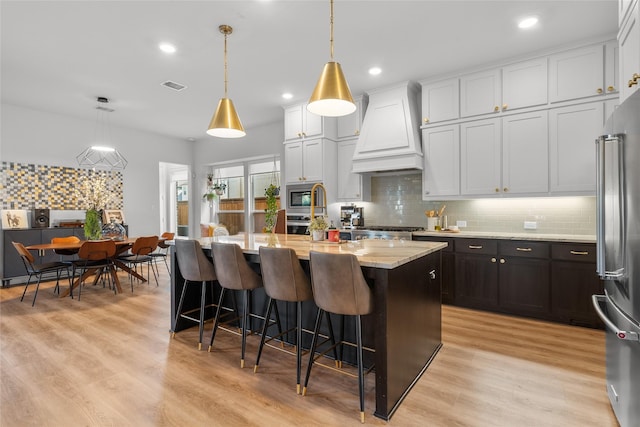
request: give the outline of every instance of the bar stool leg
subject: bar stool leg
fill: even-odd
[[[222,304],[226,289],[222,287],[219,299],[218,308],[217,306],[216,312],[213,329],[208,350],[208,352],[211,352],[215,336],[218,328],[220,311],[222,306]]]
[[[302,340],[302,302],[298,300],[297,304],[296,323],[296,346],[297,368],[297,378],[296,393],[301,395],[301,383],[300,379],[301,375],[301,368],[302,354],[301,350]]]
[[[240,367],[244,369],[245,361],[245,354],[246,342],[247,330],[249,318],[248,311],[249,313],[249,290],[243,290],[244,295],[244,299],[243,304],[244,305],[242,321],[242,333],[241,356]]]
[[[206,298],[206,281],[203,281],[201,288],[201,298],[199,324],[199,335],[198,350],[202,350],[202,342],[204,327],[204,314]]]
[[[333,331],[333,327],[330,314],[331,313],[325,312],[326,317],[329,330],[329,336],[331,345],[333,349],[334,361],[336,368],[342,368],[342,355],[338,356],[338,352],[337,349],[335,336]],[[342,340],[342,335],[341,338]]]
[[[311,344],[309,362],[307,368],[306,375],[302,392],[302,395],[305,396],[312,366],[314,362],[314,358],[320,326],[322,316],[324,312],[322,309],[318,309],[314,330],[314,333]]]
[[[275,301],[270,297],[268,301],[267,312],[266,310],[264,325],[263,323],[262,334],[260,344],[258,349],[257,356],[254,368],[254,373],[256,373],[258,369],[262,351],[266,339],[266,335],[269,324],[270,315]]]
[[[186,291],[187,285],[187,280],[185,279],[181,293],[181,295],[178,306],[177,311],[177,312],[174,319],[174,323],[172,326],[172,338],[175,338],[175,332],[177,325],[178,319],[180,316],[182,309]]]
[[[362,334],[361,333],[361,316],[356,314],[356,327],[357,349],[357,358],[358,370],[359,388],[360,410],[360,419],[363,424],[365,420],[364,403],[364,384],[363,361]]]

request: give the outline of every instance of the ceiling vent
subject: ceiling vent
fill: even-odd
[[[161,84],[161,85],[177,91],[180,91],[186,88],[186,86],[172,81],[166,81]]]

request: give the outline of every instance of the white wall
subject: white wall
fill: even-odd
[[[124,190],[123,194],[125,219],[132,235],[149,235],[162,233],[160,226],[159,187],[159,162],[168,162],[192,165],[193,153],[193,143],[132,129],[111,126],[111,140],[110,145],[119,150],[129,162],[123,173]],[[77,167],[76,156],[87,147],[91,145],[95,130],[95,122],[6,104],[2,104],[1,115],[1,160],[21,163]]]

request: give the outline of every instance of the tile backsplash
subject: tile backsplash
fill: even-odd
[[[594,235],[596,226],[596,197],[543,197],[521,198],[491,198],[434,202],[421,200],[421,174],[389,175],[372,176],[371,187],[371,203],[357,203],[365,207],[365,225],[426,226],[425,210],[438,210],[444,205],[449,225],[455,225],[458,220],[467,221],[466,231],[489,231],[523,233]],[[535,222],[536,229],[524,229],[524,221]]]

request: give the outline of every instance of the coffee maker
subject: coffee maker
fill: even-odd
[[[341,206],[340,211],[340,220],[342,228],[349,228],[364,227],[364,221],[363,208],[351,205],[349,206]]]

